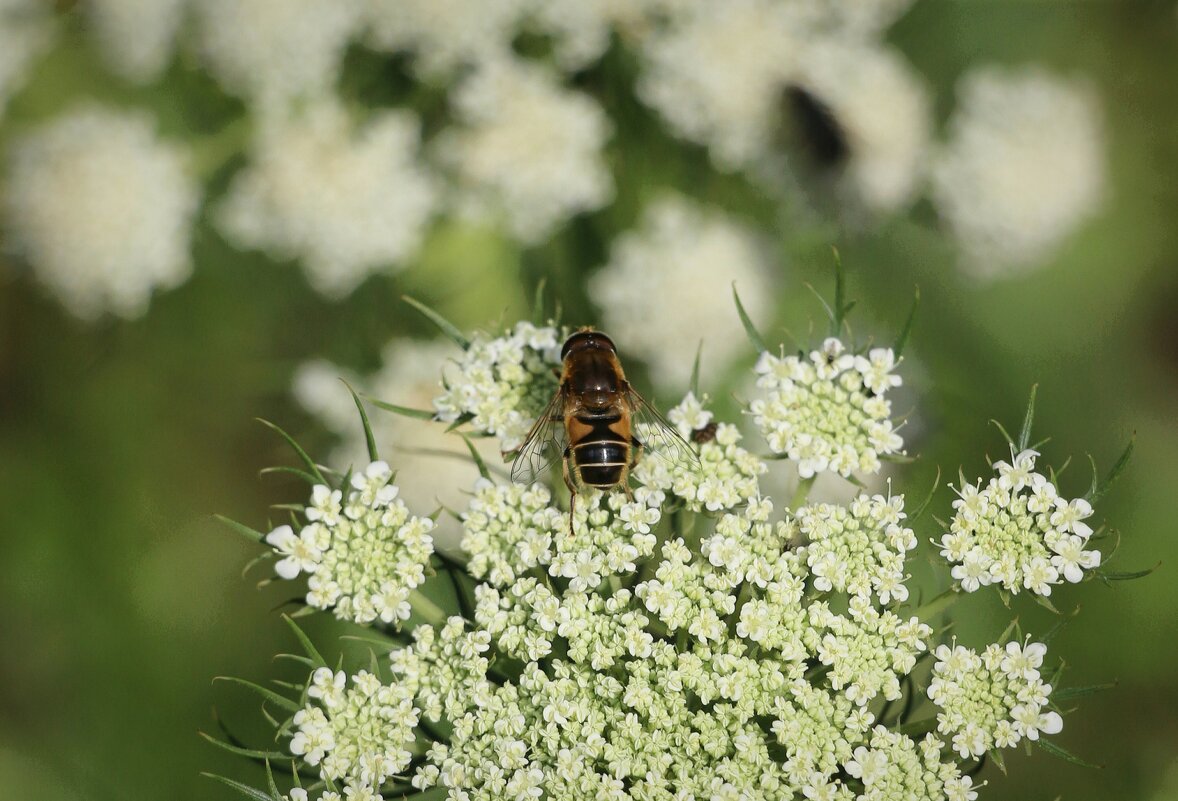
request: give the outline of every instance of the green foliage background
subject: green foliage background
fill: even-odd
[[[157,297],[143,320],[79,324],[17,269],[0,269],[0,761],[0,796],[41,799],[229,798],[232,792],[197,776],[202,769],[250,779],[249,767],[199,740],[196,731],[213,727],[213,707],[242,732],[262,732],[254,698],[209,678],[223,674],[262,679],[276,674],[271,655],[292,647],[290,634],[271,611],[290,590],[254,587],[261,574],[240,575],[255,550],[210,521],[215,511],[261,526],[267,503],[294,498],[299,489],[280,477],[258,479],[259,468],[291,461],[281,442],[252,418],[278,419],[310,449],[323,452],[331,442],[289,397],[290,373],[303,358],[318,355],[363,368],[372,366],[391,335],[428,334],[428,324],[397,300],[404,292],[420,297],[460,324],[473,327],[525,314],[536,283],[545,276],[572,323],[593,323],[583,277],[604,259],[591,226],[627,227],[653,180],[677,182],[701,199],[727,205],[743,196],[724,181],[694,185],[691,170],[700,153],[666,156],[657,137],[616,144],[620,202],[611,212],[575,224],[539,251],[524,252],[490,232],[440,224],[418,263],[399,276],[374,278],[343,302],[329,303],[313,293],[293,266],[236,253],[203,221],[195,242],[197,273],[183,288]],[[1124,534],[1118,569],[1163,565],[1140,583],[1062,588],[1063,605],[1082,597],[1082,614],[1052,644],[1071,666],[1070,684],[1121,682],[1066,717],[1061,745],[1107,768],[1089,771],[1039,754],[1009,757],[1010,777],[992,773],[983,799],[1178,799],[1178,602],[1173,579],[1178,553],[1174,491],[1178,483],[1178,25],[1173,3],[920,2],[890,36],[931,84],[944,118],[956,78],[977,59],[1040,63],[1089,75],[1102,94],[1108,131],[1111,193],[1102,215],[1069,241],[1044,270],[986,287],[963,281],[952,268],[953,255],[924,208],[867,235],[824,234],[803,242],[782,230],[781,259],[789,271],[766,333],[802,332],[823,313],[803,283],[831,291],[829,244],[839,245],[861,318],[898,329],[919,284],[923,300],[908,352],[922,365],[920,462],[903,474],[912,494],[923,494],[936,469],[976,475],[1005,447],[988,418],[1017,422],[1031,384],[1040,384],[1038,433],[1052,438],[1045,455],[1055,466],[1074,456],[1063,486],[1077,495],[1087,486],[1086,452],[1107,468],[1136,432],[1135,460],[1096,512]],[[210,82],[178,65],[156,89],[131,89],[109,77],[81,35],[71,35],[53,52],[9,110],[0,139],[86,95],[150,106],[167,134],[199,135],[238,111]],[[981,597],[970,601],[997,633],[1007,613]],[[1033,632],[1050,625],[1043,610],[1018,607]],[[328,640],[330,625],[315,618],[308,626]],[[946,510],[952,494],[943,486],[934,504]],[[364,54],[355,54],[355,74],[365,75]],[[210,179],[226,181],[231,162]]]

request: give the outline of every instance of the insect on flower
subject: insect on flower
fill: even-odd
[[[699,461],[695,452],[682,437],[627,381],[614,345],[609,336],[589,328],[581,328],[567,339],[561,351],[562,365],[558,389],[518,449],[507,455],[514,458],[510,477],[515,483],[529,484],[559,460],[563,464],[563,479],[570,492],[570,535],[573,530],[573,516],[577,492],[588,487],[606,491],[620,488],[630,497],[629,472],[646,452],[673,461]],[[640,441],[636,433],[640,426],[645,439]]]

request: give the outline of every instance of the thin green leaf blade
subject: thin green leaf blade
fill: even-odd
[[[701,356],[702,354],[703,340],[701,339],[698,343],[691,374],[689,387],[691,392],[696,398],[700,397],[699,387]]]
[[[379,460],[379,456],[375,439],[368,416],[363,403],[359,395],[353,387],[345,380],[341,378],[341,380],[347,388],[353,399],[360,416],[365,437],[365,440],[370,461],[375,462]]]
[[[892,347],[893,353],[896,358],[900,357],[907,342],[915,320],[920,301],[920,293],[919,286],[916,286],[913,302],[903,327]]]
[[[832,318],[833,336],[840,336],[847,312],[850,310],[846,302],[846,294],[845,275],[841,259],[841,255],[836,247],[832,247],[835,275],[835,292],[833,313]]]
[[[302,646],[307,655],[314,661],[315,667],[326,667],[327,663],[306,634],[298,625],[290,615],[284,614],[282,616],[292,630]]]
[[[1156,571],[1162,565],[1161,560],[1153,566],[1146,569],[1135,571],[1097,571],[1096,575],[1107,581],[1124,581],[1140,579],[1149,575]]]
[[[422,410],[401,406],[376,399],[367,395],[363,396],[364,400],[381,409],[396,414],[414,419],[429,420],[435,420],[435,412],[427,410]]]
[[[257,801],[281,801],[280,797],[271,795],[261,790],[217,774],[202,772],[200,775],[217,781],[235,790],[245,797]]]
[[[1031,434],[1034,415],[1037,392],[1037,384],[1032,386],[1027,407],[1017,443],[1017,450],[1020,452],[1027,449],[1030,445],[1031,441]]]
[[[470,342],[458,328],[437,312],[425,304],[408,295],[403,295],[402,300],[415,309],[433,323],[450,339],[464,350],[469,348]]]
[[[239,534],[252,542],[260,543],[264,541],[266,535],[246,525],[219,514],[214,514],[213,518],[233,531]]]
[[[285,759],[288,755],[278,751],[266,751],[246,748],[237,746],[221,740],[213,736],[202,731],[198,731],[198,735],[203,739],[215,746],[235,755],[243,756],[256,759]]]
[[[750,341],[759,352],[766,352],[768,348],[763,338],[757,330],[751,319],[747,313],[738,295],[735,282],[733,282],[732,287],[733,296],[739,317],[746,333]]]
[[[1051,699],[1056,702],[1065,701],[1095,694],[1116,688],[1119,684],[1115,681],[1106,683],[1068,688],[1064,688],[1055,690],[1051,693]]]
[[[301,447],[293,437],[276,424],[262,418],[255,418],[261,423],[276,432],[287,442],[307,468],[309,473],[315,478],[318,483],[324,484],[328,483],[317,465]]]
[[[284,709],[291,712],[296,712],[302,708],[297,702],[265,687],[241,678],[229,676],[214,677],[214,681],[224,681],[237,684],[251,690]]]
[[[912,514],[908,517],[909,523],[918,519],[922,516],[930,505],[938,488],[941,477],[941,471],[939,465],[936,471],[936,475],[929,491],[924,499]]]
[[[1135,448],[1136,433],[1134,433],[1125,449],[1104,479],[1098,482],[1096,475],[1095,461],[1093,461],[1094,478],[1092,487],[1084,499],[1092,504],[1105,494],[1114,481],[1119,477],[1129,462]]]
[[[542,275],[536,286],[533,303],[532,320],[537,326],[541,325],[544,319],[544,297],[547,281],[547,277]]]
[[[1104,766],[1089,762],[1073,754],[1062,747],[1054,743],[1043,738],[1041,738],[1033,742],[1040,748],[1050,754],[1073,764],[1085,767],[1099,769]]]
[[[466,436],[460,434],[467,447],[471,457],[483,479],[490,480],[490,471],[486,463],[471,440]]]
[[[261,469],[259,475],[284,474],[294,475],[312,485],[318,483],[313,475],[303,470],[289,466],[274,466]]]

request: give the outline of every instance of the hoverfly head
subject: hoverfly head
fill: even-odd
[[[562,347],[561,356],[563,362],[570,354],[591,349],[599,349],[615,353],[616,349],[611,339],[606,335],[589,327],[585,327],[570,335]]]

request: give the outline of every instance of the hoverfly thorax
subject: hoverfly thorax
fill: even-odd
[[[581,411],[594,415],[605,415],[612,409],[619,412],[623,401],[621,395],[627,385],[621,365],[611,340],[598,332],[583,331],[571,336],[562,350],[564,365],[563,384]],[[577,408],[567,410],[576,415]]]

